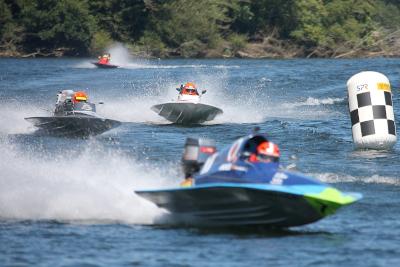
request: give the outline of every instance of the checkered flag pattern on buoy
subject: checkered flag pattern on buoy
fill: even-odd
[[[347,83],[349,100],[349,106],[352,128],[353,140],[357,148],[388,149],[393,147],[396,142],[396,129],[393,108],[392,97],[389,80],[383,74],[376,72],[369,71],[359,73],[350,78]]]

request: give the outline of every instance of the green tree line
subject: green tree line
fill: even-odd
[[[166,57],[172,56],[189,57],[200,57],[261,56],[271,54],[283,55],[289,51],[296,56],[322,56],[327,57],[350,54],[356,51],[390,51],[390,46],[398,43],[400,24],[400,2],[396,0],[7,0],[0,0],[0,52],[4,55],[59,55],[86,56],[100,53],[113,42],[122,42],[134,53],[145,56]]]

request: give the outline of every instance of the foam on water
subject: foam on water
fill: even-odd
[[[82,152],[74,156],[68,156],[68,153],[54,157],[28,147],[20,148],[3,138],[0,142],[0,149],[2,153],[0,157],[0,217],[16,219],[47,219],[65,221],[88,221],[92,222],[117,221],[126,223],[145,224],[151,223],[163,213],[156,206],[134,194],[133,190],[143,188],[155,188],[165,186],[176,186],[179,182],[173,178],[178,176],[170,171],[177,168],[152,166],[147,166],[114,151],[106,151],[93,139]]]
[[[343,102],[346,99],[342,98],[329,98],[331,97],[319,99],[317,98],[309,97],[304,101],[303,101],[295,103],[290,104],[290,105],[297,106],[310,106],[329,105],[334,105],[334,104]]]
[[[342,114],[339,112],[334,110],[328,107],[338,103],[342,103],[345,100],[342,98],[320,98],[309,97],[303,101],[290,101],[278,103],[271,101],[272,103],[268,111],[268,115],[271,117],[276,117],[288,119],[302,119],[300,120],[308,119],[306,120],[315,119],[321,119],[340,116]]]
[[[346,175],[334,173],[316,173],[312,174],[309,174],[310,176],[315,177],[322,181],[322,182],[329,183],[355,183],[378,184],[384,184],[391,185],[400,186],[400,177],[381,176],[376,174],[366,177],[357,177],[349,175]]]
[[[150,63],[151,62],[147,62],[147,64],[129,64],[128,67],[136,68],[151,69],[168,69],[187,68],[202,69],[206,68],[225,69],[240,68],[240,66],[236,65],[213,65],[193,64],[172,65],[158,64],[154,64],[154,62]]]

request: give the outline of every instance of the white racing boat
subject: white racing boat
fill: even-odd
[[[221,114],[224,112],[222,110],[216,107],[209,105],[200,103],[202,95],[206,93],[206,89],[202,91],[200,95],[193,83],[188,83],[184,85],[186,86],[181,85],[181,87],[176,89],[179,93],[177,101],[173,102],[165,103],[152,106],[151,109],[172,123],[188,125],[189,124],[199,124],[204,122],[213,120],[216,116]]]

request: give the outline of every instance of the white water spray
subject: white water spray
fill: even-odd
[[[125,67],[131,63],[133,62],[133,58],[129,52],[127,48],[125,48],[122,44],[118,43],[117,43],[108,48],[107,51],[111,56],[111,58],[110,63],[116,65],[123,67]]]
[[[0,135],[28,133],[34,132],[35,128],[28,122],[23,118],[34,116],[49,116],[49,111],[42,109],[38,107],[21,103],[0,103],[0,113],[2,114],[0,117]]]
[[[162,170],[155,166],[148,166],[139,163],[117,152],[102,153],[103,149],[94,141],[89,143],[79,156],[71,157],[64,155],[52,157],[25,148],[21,149],[5,140],[0,140],[0,148],[2,152],[0,156],[0,218],[25,219],[47,219],[65,221],[88,221],[93,222],[116,221],[125,223],[144,224],[150,224],[163,213],[156,206],[134,194],[134,189],[153,188],[178,185],[178,181],[170,177],[177,177],[176,173],[171,172],[171,165]]]

